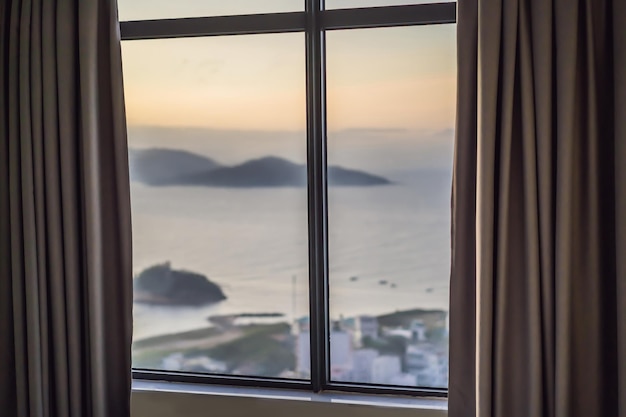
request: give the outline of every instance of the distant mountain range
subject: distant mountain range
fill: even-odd
[[[201,172],[213,170],[220,167],[218,163],[208,158],[189,152],[180,150],[153,148],[148,149],[129,149],[129,167],[131,180],[149,185],[164,185],[176,178],[192,175]]]
[[[250,160],[236,166],[223,166],[209,158],[185,151],[159,148],[149,149],[129,149],[129,159],[131,180],[153,186],[197,186],[220,187],[294,187],[305,186],[307,182],[307,174],[305,165],[294,163],[282,158],[271,156]],[[391,183],[388,179],[361,171],[334,166],[328,166],[328,184],[334,186],[367,186],[386,185]]]

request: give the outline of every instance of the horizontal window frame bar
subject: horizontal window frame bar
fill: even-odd
[[[247,387],[278,389],[286,389],[317,393],[324,392],[341,392],[382,395],[390,395],[410,397],[435,398],[448,398],[448,393],[446,389],[418,387],[368,384],[331,382],[323,385],[321,389],[313,390],[312,381],[308,380],[272,378],[238,375],[210,374],[140,369],[135,369],[131,370],[133,380],[156,381],[213,385]]]
[[[209,36],[218,36],[254,34],[302,32],[305,30],[306,18],[305,12],[291,12],[287,13],[281,13],[246,15],[228,16],[220,16],[189,18],[128,21],[120,22],[121,40],[141,40]]]
[[[391,395],[430,398],[448,398],[448,389],[442,388],[436,388],[405,386],[388,385],[378,384],[330,382],[324,385],[324,391],[357,393],[383,395]]]
[[[430,3],[425,4],[398,6],[392,6],[327,10],[322,13],[321,22],[323,30],[337,30],[371,28],[398,26],[406,26],[456,23],[456,3]]]
[[[206,384],[229,386],[254,387],[281,389],[290,389],[312,392],[312,385],[310,381],[297,379],[269,378],[239,375],[211,374],[168,371],[132,368],[132,378],[137,380],[175,382],[182,383]]]
[[[141,40],[236,35],[282,33],[306,32],[307,12],[296,12],[186,18],[126,21],[120,22],[121,40]],[[369,28],[442,24],[456,23],[456,3],[431,3],[426,4],[327,10],[320,12],[320,30],[360,29]]]

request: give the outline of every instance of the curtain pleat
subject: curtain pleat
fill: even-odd
[[[626,67],[626,30],[622,27],[626,21],[626,2],[614,1],[612,10],[613,22],[613,29],[615,36],[613,40],[614,80],[614,110],[613,115],[615,122],[615,137],[620,139],[616,141],[615,157],[614,161],[616,169],[616,184],[626,184],[626,71],[622,70]],[[620,359],[618,365],[618,384],[619,412],[618,417],[626,417],[626,361],[624,357],[626,353],[626,215],[626,192],[616,194],[616,241],[617,263],[616,267],[618,279],[616,291],[618,312],[617,317],[617,339],[618,351]]]
[[[130,350],[132,334],[132,291],[130,206],[119,28],[115,1],[97,0],[6,0],[0,7],[0,80],[2,87],[0,100],[0,266],[0,408],[10,416],[83,417],[128,416],[130,408]]]
[[[13,304],[10,300],[13,290],[12,280],[7,277],[11,277],[12,265],[10,251],[12,238],[10,232],[10,193],[9,175],[10,163],[9,143],[6,139],[9,134],[8,120],[9,82],[9,69],[6,64],[9,54],[8,41],[10,33],[8,24],[0,25],[0,86],[0,134],[3,139],[0,143],[0,295],[0,301],[0,335],[7,335],[1,339],[6,348],[0,347],[0,375],[7,375],[0,378],[0,410],[16,410],[17,387],[15,377],[15,356],[13,330]],[[9,2],[1,2],[0,7],[0,22],[9,22],[11,15],[11,8]]]
[[[449,395],[457,401],[449,402],[449,415],[462,415],[467,410],[475,410],[476,398],[475,370],[476,340],[475,328],[476,294],[475,274],[476,268],[476,230],[474,222],[476,214],[476,184],[477,96],[477,74],[469,71],[459,72],[457,82],[458,96],[466,99],[457,101],[456,139],[452,189],[452,246],[450,300],[450,322]],[[474,39],[463,48],[458,49],[458,67],[477,68],[477,2],[473,0],[457,3],[458,14],[468,17],[457,24],[457,38],[459,43],[468,37]]]
[[[457,123],[456,181],[476,181],[476,193],[462,196],[455,187],[451,301],[450,416],[499,417],[534,416],[541,417],[625,416],[626,354],[625,310],[626,252],[626,181],[624,174],[626,159],[626,96],[624,84],[626,69],[625,2],[605,0],[469,0],[459,3],[459,121],[472,115],[478,121],[473,132],[471,122]],[[460,300],[459,293],[473,285],[477,285],[474,304]],[[458,346],[461,337],[474,344],[474,358]],[[476,235],[455,233],[455,229],[467,228],[465,221],[476,227]],[[477,92],[462,87],[464,80],[477,78]],[[475,217],[467,218],[468,205],[475,202]],[[475,260],[459,256],[475,248]],[[474,385],[460,370],[473,371]],[[476,61],[467,58],[467,50],[476,55]]]

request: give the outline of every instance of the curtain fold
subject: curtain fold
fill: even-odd
[[[132,313],[132,267],[129,184],[119,28],[115,0],[5,0],[0,7],[0,123],[0,376],[0,408],[10,416],[82,417],[129,416],[130,408]]]
[[[452,197],[452,235],[450,299],[449,366],[449,396],[456,399],[448,404],[449,414],[460,416],[467,410],[473,410],[476,404],[475,383],[475,307],[476,289],[475,280],[476,230],[474,220],[476,216],[476,183],[475,178],[476,166],[477,114],[477,75],[471,71],[458,71],[457,96],[466,99],[457,101],[457,116],[456,127],[457,137],[455,149]],[[467,38],[474,39],[462,48],[458,48],[457,67],[462,68],[477,68],[477,2],[459,1],[457,5],[458,14],[467,17],[457,22],[457,43]]]
[[[626,184],[626,121],[626,72],[626,35],[626,30],[619,30],[626,21],[626,2],[614,2],[612,11],[613,19],[613,27],[616,28],[613,43],[613,54],[615,73],[614,117],[617,122],[615,126],[615,137],[621,139],[616,141],[615,164],[617,172],[616,179],[617,184]],[[618,370],[619,374],[618,380],[619,384],[618,392],[620,417],[626,417],[626,361],[624,357],[626,353],[626,214],[626,193],[622,192],[616,196],[616,204],[617,222],[616,226],[617,252],[617,273],[618,279],[616,292],[618,300],[617,304],[618,310],[617,319],[618,347],[621,357]]]
[[[626,91],[624,86],[626,70],[625,2],[614,0],[460,0],[458,12],[459,104],[453,202],[453,260],[451,298],[450,416],[542,417],[626,416],[626,264],[626,177]],[[466,256],[475,250],[473,260]],[[463,293],[473,301],[462,300]]]

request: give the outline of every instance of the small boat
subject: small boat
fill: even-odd
[[[380,280],[379,283],[381,285],[387,285],[388,283],[388,281],[386,280]]]
[[[351,278],[350,276],[350,281],[357,281],[358,279],[358,277],[356,276],[352,276]]]

